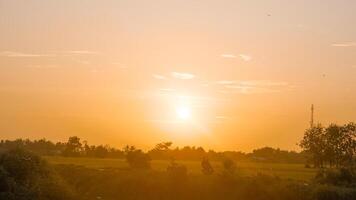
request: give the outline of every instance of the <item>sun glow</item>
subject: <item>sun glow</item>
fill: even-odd
[[[176,107],[176,111],[177,117],[181,120],[187,120],[191,119],[192,115],[191,113],[191,109],[187,106],[183,106],[185,105]]]

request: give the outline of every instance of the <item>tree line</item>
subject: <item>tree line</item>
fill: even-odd
[[[314,165],[314,167],[321,168],[327,167],[334,168],[356,168],[356,123],[347,123],[349,124],[342,125],[330,124],[329,126],[325,127],[320,124],[315,125],[306,130],[304,136],[299,145],[304,151],[308,157],[308,162]]]
[[[267,162],[301,163],[305,162],[305,157],[304,153],[300,153],[293,151],[282,150],[269,147],[265,147],[253,150],[251,153],[247,153],[236,151],[225,151],[219,152],[212,150],[205,150],[203,147],[187,146],[181,148],[173,146],[172,142],[165,142],[159,143],[153,148],[145,152],[133,146],[128,145],[121,149],[115,148],[108,145],[91,145],[86,141],[82,141],[78,136],[71,136],[67,142],[59,142],[55,143],[45,139],[35,140],[24,139],[8,140],[0,140],[0,150],[12,149],[17,147],[21,147],[43,156],[57,156],[80,157],[107,158],[117,158],[122,159],[126,158],[127,153],[133,151],[140,151],[151,159],[160,160],[201,160],[205,158],[216,161],[221,161],[227,158],[241,161],[246,160],[250,161]]]

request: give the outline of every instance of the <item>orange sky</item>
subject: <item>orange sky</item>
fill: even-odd
[[[106,1],[94,0],[30,0],[0,0],[0,139],[28,138],[35,139],[44,138],[56,141],[64,141],[68,136],[76,135],[95,144],[109,144],[117,147],[132,144],[145,149],[153,147],[157,142],[172,141],[176,146],[193,145],[220,150],[236,150],[249,151],[256,147],[268,146],[298,150],[297,145],[309,123],[310,105],[314,102],[316,109],[315,120],[327,124],[332,122],[341,123],[356,121],[356,11],[356,1],[343,0],[339,1],[327,0],[321,1],[299,0],[292,1],[272,0],[261,1],[257,0],[197,0],[193,1],[171,0],[110,0]],[[187,119],[180,117],[182,111],[188,115]]]

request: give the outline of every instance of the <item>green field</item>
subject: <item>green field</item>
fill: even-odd
[[[255,175],[258,173],[270,175],[279,177],[285,179],[291,179],[307,181],[311,179],[315,174],[315,170],[311,169],[305,168],[303,164],[293,164],[271,163],[242,162],[241,162],[237,162],[238,172],[241,175],[246,176],[250,176]],[[70,164],[82,166],[90,168],[99,169],[111,168],[120,169],[127,169],[128,166],[125,160],[119,159],[109,159],[87,158],[79,158],[61,157],[49,156],[44,158],[50,163],[53,164]],[[189,173],[193,174],[201,174],[201,167],[199,161],[177,161],[177,162],[185,165],[188,169]],[[163,160],[153,160],[151,163],[153,169],[161,171],[166,170],[167,166],[169,165],[169,161]],[[220,172],[222,168],[221,163],[217,162],[211,162],[216,172]]]

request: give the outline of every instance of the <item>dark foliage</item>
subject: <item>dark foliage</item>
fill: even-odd
[[[331,124],[325,128],[320,124],[307,129],[301,142],[300,141],[300,145],[309,156],[309,161],[313,163],[315,167],[322,168],[328,166],[331,168],[356,168],[356,123],[350,123],[342,126]]]
[[[305,163],[305,156],[303,153],[299,153],[292,151],[286,151],[278,149],[274,149],[270,147],[266,147],[258,149],[254,149],[252,153],[244,153],[236,151],[232,151],[216,152],[212,150],[206,151],[201,147],[194,147],[186,146],[182,148],[171,148],[173,143],[169,142],[165,142],[155,145],[157,146],[148,152],[148,153],[152,159],[165,160],[169,160],[173,158],[179,160],[201,160],[205,158],[216,161],[221,161],[227,158],[234,160],[245,161],[247,160],[261,162],[271,162],[294,163]]]
[[[336,185],[340,186],[349,187],[356,187],[356,173],[355,169],[345,168],[341,168],[339,169],[320,169],[317,173],[315,177],[315,181],[322,184]]]
[[[176,163],[173,159],[170,164],[167,168],[167,171],[168,175],[173,182],[182,182],[186,180],[188,175],[188,171],[186,167],[186,166]]]
[[[206,175],[210,175],[214,173],[214,170],[208,158],[205,158],[201,161],[202,173]]]
[[[228,158],[224,160],[222,164],[223,164],[223,168],[224,172],[230,174],[234,174],[236,170],[236,164],[234,160]]]
[[[62,181],[48,165],[48,164],[39,157],[25,150],[17,148],[4,153],[0,157],[0,199],[9,200],[63,200],[72,199],[71,193]]]
[[[26,140],[18,139],[13,141],[7,140],[0,140],[0,152],[15,148],[22,148],[30,151],[42,156],[58,156],[83,157],[110,158],[124,158],[124,154],[121,150],[113,148],[107,145],[100,145],[96,146],[94,145],[90,145],[85,141],[81,142],[80,138],[74,136],[69,138],[67,142],[63,143],[59,142],[58,143],[54,143],[45,139],[37,140],[32,141],[27,139]]]
[[[114,200],[119,199],[128,200],[136,199],[155,200],[159,199],[166,200],[193,200],[197,199],[214,200],[218,200],[222,199],[227,200],[243,199],[260,200],[330,200],[352,200],[356,199],[356,189],[314,184],[306,184],[302,182],[288,180],[284,180],[269,176],[264,175],[260,175],[253,177],[229,177],[229,181],[222,181],[222,177],[219,175],[206,176],[188,175],[184,181],[178,181],[172,178],[171,171],[161,172],[150,170],[141,170],[137,171],[131,170],[118,170],[112,169],[98,170],[75,166],[57,166],[59,172],[72,186],[80,194],[82,194],[78,200],[90,200],[99,199]],[[178,169],[175,163],[172,169]]]
[[[216,161],[221,161],[227,158],[235,160],[244,161],[248,160],[258,162],[272,162],[295,163],[305,163],[305,157],[303,153],[299,153],[266,147],[254,150],[252,153],[244,153],[236,151],[232,151],[216,152],[212,150],[206,151],[201,147],[194,147],[186,146],[182,148],[172,148],[172,142],[164,142],[158,144],[151,150],[147,152],[150,158],[157,160],[169,160],[173,158],[177,160],[201,160],[205,158]],[[54,143],[45,139],[31,141],[27,139],[26,140],[18,139],[13,141],[7,140],[0,140],[0,152],[17,147],[23,148],[42,156],[51,156],[55,155],[59,156],[82,157],[109,158],[125,158],[124,150],[120,150],[106,145],[89,145],[87,141],[83,141],[78,137],[74,136],[69,138],[67,142],[62,143],[60,142]]]
[[[151,167],[150,164],[150,157],[141,150],[139,149],[137,149],[133,146],[129,147],[128,145],[125,149],[125,154],[126,160],[130,166],[131,168],[140,169],[148,169]]]

